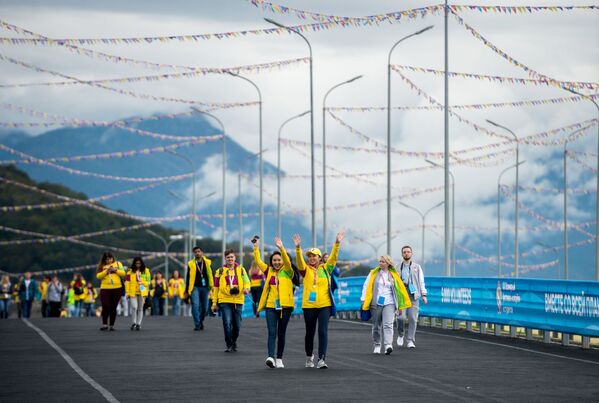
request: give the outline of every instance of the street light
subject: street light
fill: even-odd
[[[274,25],[280,28],[283,28],[300,36],[308,46],[309,51],[310,92],[310,129],[311,133],[310,136],[311,158],[311,227],[312,245],[316,247],[316,212],[315,183],[315,158],[314,135],[314,124],[313,79],[313,61],[312,48],[310,43],[304,35],[294,28],[288,27],[268,18],[264,18],[265,21]]]
[[[451,238],[451,254],[452,266],[451,275],[454,276],[456,275],[456,267],[455,244],[455,178],[450,169],[448,172],[451,178],[452,183],[451,185],[452,191],[451,189],[452,196],[451,207],[452,211],[451,218],[451,229],[452,233]],[[444,168],[444,166],[430,160],[426,159],[424,160],[432,165],[437,167]]]
[[[518,278],[519,276],[519,255],[518,232],[519,210],[518,202],[519,196],[519,142],[518,138],[514,132],[506,127],[496,123],[487,119],[486,121],[491,124],[507,131],[513,136],[516,143],[516,172],[515,205],[515,256],[515,277]]]
[[[263,153],[268,150],[261,150],[263,151],[247,156],[240,164],[238,174],[238,197],[239,219],[239,261],[243,266],[243,220],[242,215],[243,213],[242,208],[241,185],[242,171],[243,167],[248,160],[255,157],[259,156],[261,157]]]
[[[398,44],[407,39],[414,36],[419,35],[434,27],[432,25],[402,38],[395,43],[390,50],[388,55],[387,84],[387,255],[391,255],[391,56],[393,51]]]
[[[208,112],[202,110],[192,106],[192,110],[193,110],[199,113],[204,114],[211,117],[218,122],[221,127],[222,139],[222,152],[223,156],[222,169],[222,237],[221,252],[221,256],[224,263],[224,254],[226,247],[226,232],[227,222],[226,218],[227,214],[226,203],[226,162],[227,158],[226,145],[226,138],[225,129],[223,124],[221,120],[214,115]]]
[[[263,189],[263,159],[262,152],[259,152],[259,186],[260,194],[259,196],[260,234],[261,239],[264,239],[264,218]],[[229,71],[229,74],[240,79],[244,80],[252,85],[256,90],[258,94],[259,102],[259,150],[263,149],[262,115],[262,97],[261,92],[258,86],[251,80],[238,74]],[[264,244],[263,241],[260,245],[261,251],[261,255],[265,254],[264,253]]]
[[[288,119],[282,123],[280,127],[278,132],[277,155],[277,236],[282,238],[281,206],[281,186],[280,182],[281,178],[281,133],[284,126],[289,122],[295,119],[302,117],[311,112],[310,110],[294,116]]]
[[[527,161],[522,161],[515,164],[504,169],[500,174],[498,178],[497,193],[497,206],[498,228],[498,254],[497,258],[498,270],[498,276],[500,279],[502,275],[501,264],[501,238],[500,205],[500,195],[501,179],[504,173],[511,169],[516,168]],[[516,205],[516,209],[519,207]]]
[[[599,282],[599,173],[597,173],[596,180],[596,185],[598,190],[596,194],[596,223],[595,256],[596,260],[595,265],[595,280]],[[570,88],[562,87],[563,89],[590,101],[592,102],[597,109],[598,114],[599,116],[599,105],[592,97],[578,92]],[[597,155],[597,168],[598,172],[599,172],[599,126],[598,124],[597,140],[598,144]],[[566,264],[567,266],[567,259]]]
[[[424,214],[419,210],[401,201],[398,203],[405,207],[414,211],[420,215],[422,220],[422,237],[421,241],[422,257],[422,265],[425,266],[425,228],[426,216],[434,209],[445,203],[442,201],[428,209]]]
[[[322,159],[323,179],[323,240],[324,250],[327,250],[327,239],[326,235],[327,231],[327,202],[326,197],[327,193],[326,186],[326,101],[329,94],[335,89],[346,84],[353,82],[364,76],[360,75],[335,85],[328,90],[325,95],[323,101],[323,134],[322,149],[323,155]]]
[[[163,242],[165,249],[165,260],[164,264],[165,270],[165,279],[168,288],[169,274],[169,264],[168,260],[169,256],[169,249],[170,245],[178,240],[184,239],[184,235],[172,235],[169,237],[170,241],[168,242],[161,236],[149,229],[146,229],[146,232],[156,238]],[[168,298],[166,298],[165,305],[165,316],[168,316]]]

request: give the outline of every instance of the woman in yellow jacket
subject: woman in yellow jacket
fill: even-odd
[[[151,275],[149,268],[146,267],[141,257],[135,257],[129,269],[126,274],[125,281],[125,286],[126,296],[129,298],[132,311],[132,324],[130,330],[140,330],[143,317],[143,310],[145,299],[148,294]]]
[[[169,281],[169,295],[173,301],[173,316],[181,316],[181,303],[184,298],[185,290],[185,281],[180,276],[180,272],[177,270],[175,270],[172,277]]]
[[[276,237],[274,241],[280,252],[276,251],[270,255],[270,265],[265,264],[261,259],[258,239],[256,237],[251,241],[254,245],[254,260],[261,271],[266,273],[266,282],[258,306],[258,313],[265,309],[268,332],[268,354],[265,364],[271,368],[285,368],[282,360],[285,344],[286,329],[294,308],[293,285],[292,281],[294,274],[289,257],[280,239]],[[278,337],[277,349],[275,358],[275,343]]]
[[[122,294],[123,280],[126,274],[122,264],[116,260],[110,252],[105,252],[102,257],[97,269],[96,276],[101,282],[100,298],[102,307],[102,326],[100,330],[105,331],[107,330],[114,331],[114,325],[117,314],[117,307],[121,299]]]
[[[328,325],[330,316],[334,316],[336,312],[335,303],[331,288],[331,275],[337,263],[340,243],[344,239],[344,235],[341,231],[337,236],[329,257],[326,263],[321,263],[322,252],[317,248],[311,248],[307,250],[308,264],[304,261],[301,245],[301,238],[297,234],[292,237],[296,248],[296,258],[299,271],[304,278],[303,287],[302,306],[306,328],[305,343],[306,360],[305,367],[310,368],[315,366],[313,353],[314,339],[317,323],[319,340],[317,368],[322,369],[329,368],[325,362],[328,340]]]
[[[82,312],[83,305],[85,297],[85,293],[86,281],[80,273],[76,273],[73,278],[73,279],[70,283],[70,289],[73,289],[74,295],[74,311],[73,317],[80,317]]]
[[[157,315],[164,316],[164,309],[165,301],[168,295],[168,285],[161,272],[156,272],[155,279],[151,281],[152,290],[151,292],[153,312],[152,315]]]
[[[241,323],[241,318],[245,297],[250,291],[250,282],[246,271],[244,267],[236,263],[236,258],[234,250],[228,250],[224,252],[225,265],[216,271],[214,281],[212,310],[215,312],[220,308],[222,318],[225,338],[226,348],[225,352],[237,352],[237,340],[239,335]]]
[[[371,270],[364,283],[361,297],[362,305],[362,310],[371,312],[373,322],[372,331],[372,336],[374,347],[374,354],[380,354],[382,345],[384,345],[385,354],[388,355],[393,351],[393,330],[395,315],[396,312],[411,307],[410,299],[403,282],[394,266],[392,258],[388,255],[384,255],[379,258],[379,266]]]
[[[95,301],[97,297],[97,292],[90,281],[86,286],[84,296],[85,316],[90,317],[95,316]]]

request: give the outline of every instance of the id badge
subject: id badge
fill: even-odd
[[[409,286],[409,290],[410,294],[414,294],[416,293],[416,289],[413,283],[410,283]]]
[[[309,296],[308,301],[312,303],[315,303],[316,301],[316,293],[315,291],[311,291],[309,294]]]
[[[142,283],[142,285],[140,285],[140,290],[141,292],[145,291],[145,287]]]
[[[382,306],[385,304],[385,297],[380,295],[379,295],[377,299],[377,305]]]
[[[275,309],[277,310],[281,310],[282,308],[280,304],[280,300],[277,298],[275,301]]]

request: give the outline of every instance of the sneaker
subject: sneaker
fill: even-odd
[[[306,358],[305,367],[308,368],[314,368],[314,355],[312,355]]]
[[[328,367],[323,358],[320,358],[317,364],[317,368],[320,369],[327,369]]]
[[[108,326],[102,326],[100,329],[100,331],[106,331],[108,330]]]
[[[391,345],[387,345],[385,349],[385,355],[390,355],[393,351],[393,347]]]
[[[136,331],[140,331],[141,329],[141,327],[138,323],[135,328]]]
[[[112,326],[110,326],[109,329],[109,331],[115,331],[116,329]]]
[[[235,343],[234,342],[231,348],[231,349],[233,352],[237,352],[237,344]]]
[[[223,351],[226,353],[232,352],[232,347],[227,346],[225,350]]]
[[[200,326],[195,326],[193,330],[196,331],[200,331],[201,330]]]
[[[404,343],[404,337],[402,336],[398,336],[397,341],[397,343],[398,347],[402,347]]]
[[[380,354],[381,350],[381,346],[379,345],[375,345],[374,348],[373,354]]]
[[[272,357],[268,357],[265,362],[266,365],[270,368],[275,368],[275,361]]]
[[[408,341],[407,346],[407,348],[415,348],[415,345],[413,341]]]
[[[132,324],[130,328],[130,330],[135,330],[136,328],[136,324]]]
[[[282,359],[278,358],[277,357],[275,367],[278,368],[284,368],[284,365]]]

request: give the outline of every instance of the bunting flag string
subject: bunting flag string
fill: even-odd
[[[596,167],[593,167],[578,157],[577,157],[575,153],[571,152],[570,150],[566,150],[566,155],[572,160],[576,162],[585,168],[591,171],[596,174],[598,172]]]
[[[507,84],[516,84],[525,85],[529,84],[540,85],[551,85],[556,86],[561,89],[565,87],[595,90],[599,89],[599,83],[593,82],[582,82],[560,81],[550,82],[544,79],[537,79],[510,77],[468,73],[448,71],[447,73],[449,77],[474,79],[496,83]],[[437,76],[442,76],[445,74],[444,70],[433,69],[407,65],[392,65],[393,70],[406,70],[419,73],[430,73]],[[583,98],[579,96],[571,97],[572,101],[578,102]],[[592,96],[597,98],[597,93]]]
[[[532,191],[536,193],[544,193],[563,194],[563,188],[546,188],[534,186],[519,186],[519,189],[525,191]],[[580,194],[587,195],[596,193],[596,189],[586,189],[568,188],[567,191],[570,194]]]
[[[598,6],[591,5],[583,6],[528,6],[530,5],[522,6],[492,6],[470,5],[448,5],[449,8],[454,11],[474,11],[482,13],[488,13],[492,12],[498,14],[507,14],[511,15],[520,14],[531,14],[535,12],[558,12],[584,10],[599,10]]]

